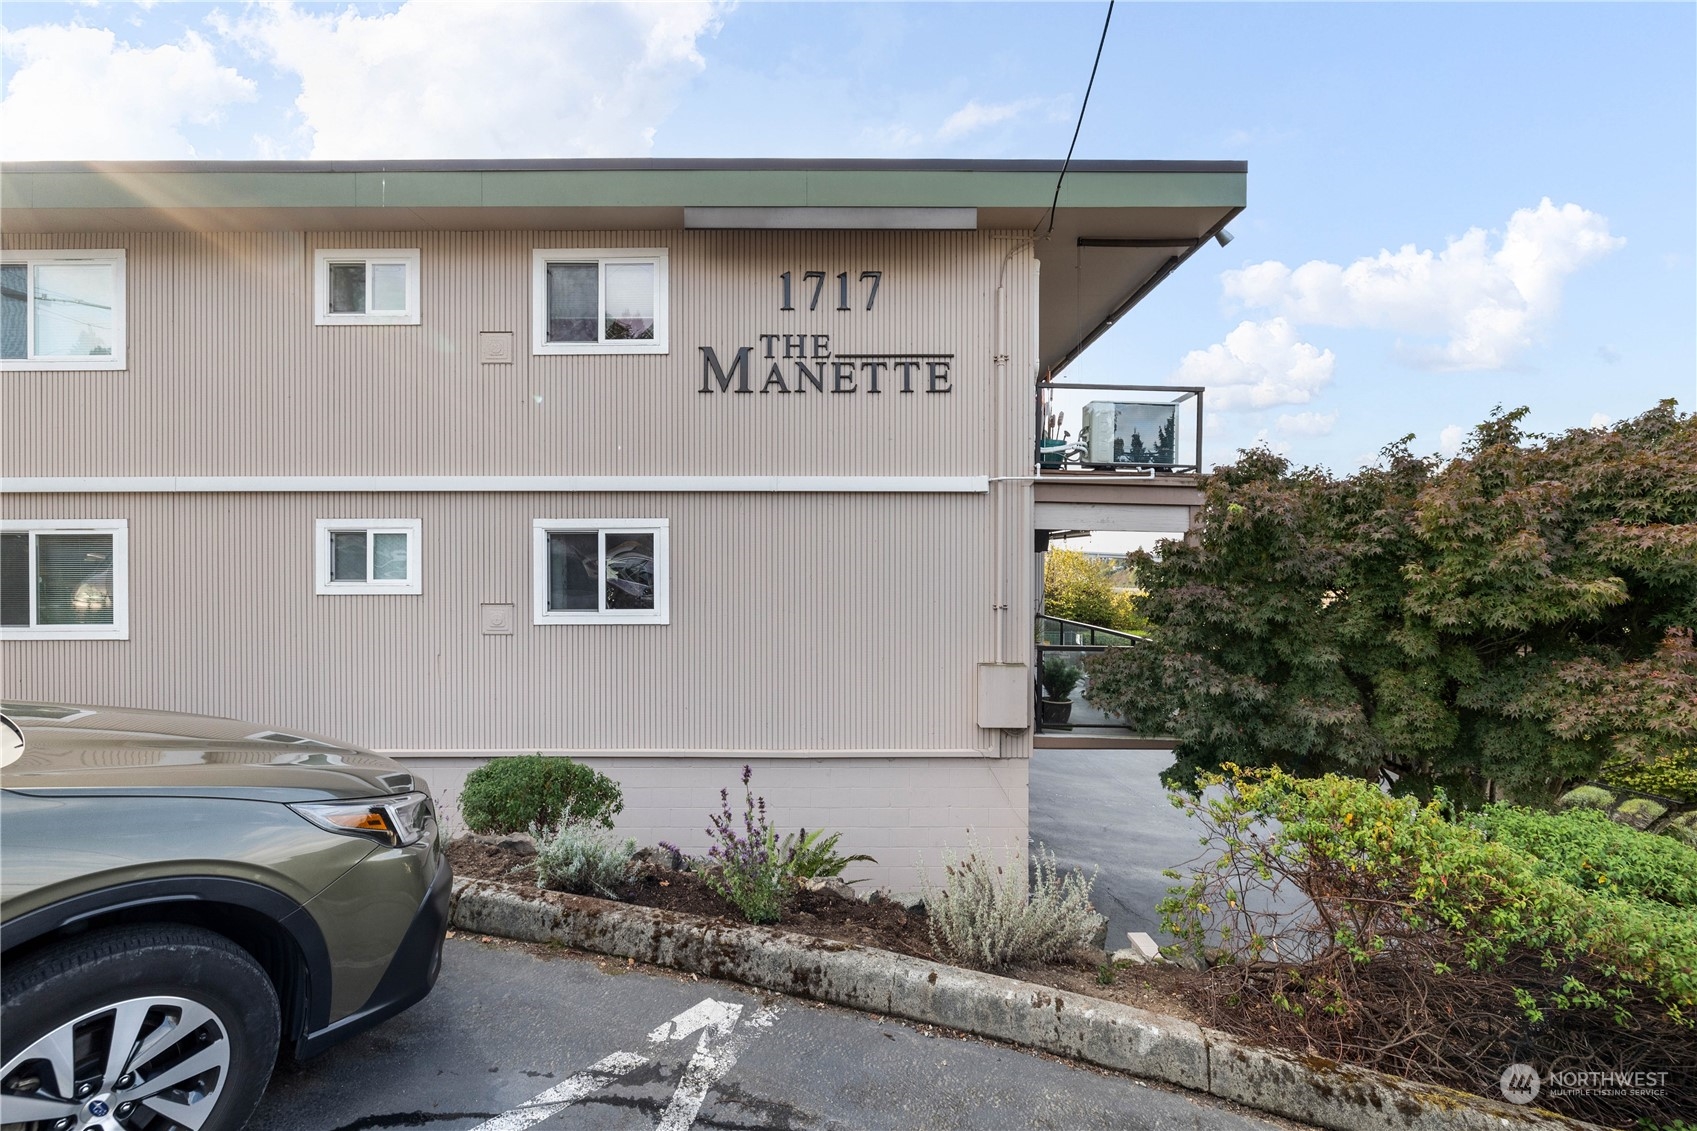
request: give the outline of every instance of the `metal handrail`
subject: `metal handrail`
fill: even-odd
[[[1186,473],[1201,474],[1203,455],[1204,397],[1205,387],[1103,383],[1079,383],[1048,381],[1036,384],[1037,395],[1034,399],[1035,427],[1034,467],[1040,476],[1044,471],[1045,443],[1057,443],[1048,433],[1046,422],[1046,394],[1056,391],[1095,390],[1181,394],[1167,404],[1182,405],[1193,397],[1197,400],[1194,435],[1194,462],[1187,464],[1123,464],[1109,465],[1086,463],[1077,458],[1076,443],[1059,449],[1063,468],[1070,459],[1074,466],[1114,472],[1135,472],[1151,475],[1158,473]],[[1051,448],[1048,454],[1052,460],[1057,453],[1057,449]],[[1051,472],[1058,468],[1048,467]]]
[[[1040,647],[1057,647],[1089,648],[1132,645],[1140,641],[1141,637],[1131,633],[1041,613],[1036,619]],[[1057,634],[1069,630],[1080,636],[1088,634],[1090,638],[1088,644],[1081,640],[1077,644],[1068,645],[1061,641],[1048,642],[1048,628],[1051,624],[1058,627]],[[1113,638],[1108,644],[1098,645],[1097,640],[1099,636]]]

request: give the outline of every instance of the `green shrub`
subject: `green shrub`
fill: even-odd
[[[776,828],[768,820],[765,799],[752,794],[750,765],[744,765],[740,779],[745,789],[745,808],[740,823],[731,810],[728,789],[720,790],[721,810],[709,816],[711,827],[706,830],[713,841],[705,858],[689,861],[706,885],[731,904],[751,923],[777,922],[800,880],[837,876],[852,862],[875,861],[868,855],[841,856],[834,851],[842,833],[825,836],[822,830],[785,835],[780,843]],[[675,845],[662,841],[660,847],[688,860]]]
[[[1596,786],[1585,785],[1573,789],[1559,799],[1559,804],[1564,808],[1582,807],[1602,811],[1607,810],[1612,807],[1616,799],[1614,794],[1607,790]]]
[[[1599,779],[1610,786],[1648,793],[1684,802],[1697,800],[1697,748],[1669,754],[1643,762],[1616,761],[1605,765],[1599,773]]]
[[[628,838],[620,842],[583,824],[567,824],[552,830],[533,828],[538,850],[535,862],[538,886],[578,894],[618,898],[618,887],[630,876],[633,856],[637,850],[636,840]]]
[[[1052,701],[1068,700],[1084,674],[1082,667],[1060,656],[1050,656],[1045,658],[1041,666],[1041,681],[1045,697]]]
[[[969,838],[967,858],[957,861],[949,851],[942,856],[947,881],[939,892],[921,872],[921,890],[933,945],[959,963],[993,971],[1010,965],[1042,962],[1090,941],[1099,922],[1089,899],[1095,876],[1087,878],[1077,872],[1059,878],[1054,856],[1039,845],[1033,854],[1033,875],[1028,879],[1026,865],[1017,853],[1009,853],[1001,867],[981,855],[976,839]]]
[[[784,864],[787,875],[796,879],[816,879],[840,876],[849,864],[859,862],[877,863],[874,857],[863,854],[840,856],[834,850],[842,835],[840,832],[825,836],[822,830],[809,831],[802,829],[799,834],[787,834],[779,848],[779,855]]]
[[[1199,957],[1216,940],[1237,964],[1269,963],[1311,971],[1301,1004],[1290,998],[1289,1008],[1320,1008],[1343,1016],[1353,1010],[1350,969],[1381,962],[1424,965],[1438,979],[1458,962],[1474,971],[1507,970],[1522,960],[1570,971],[1552,989],[1514,991],[1529,1021],[1548,1008],[1591,1010],[1625,1027],[1644,991],[1665,1017],[1688,1029],[1697,1013],[1697,917],[1690,914],[1692,853],[1669,839],[1643,834],[1583,809],[1550,816],[1497,807],[1470,823],[1451,823],[1441,802],[1392,796],[1366,781],[1332,775],[1299,780],[1278,769],[1230,771],[1203,778],[1204,795],[1173,794],[1173,803],[1203,821],[1208,853],[1160,905],[1164,927]],[[1278,892],[1294,890],[1307,898],[1297,911],[1284,911]]]
[[[533,755],[493,759],[469,774],[459,799],[459,809],[469,829],[480,834],[504,834],[536,828],[551,829],[562,825],[595,824],[611,829],[614,816],[624,808],[619,784],[592,769],[566,758]]]
[[[1495,804],[1478,812],[1472,822],[1493,839],[1535,859],[1535,873],[1564,881],[1593,896],[1646,899],[1697,912],[1697,851],[1670,838],[1648,834],[1613,821],[1594,809],[1576,809],[1555,814]]]

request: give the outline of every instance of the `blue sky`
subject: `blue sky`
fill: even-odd
[[[1391,439],[1414,432],[1418,451],[1448,450],[1495,405],[1531,405],[1534,428],[1580,427],[1637,413],[1664,396],[1697,403],[1697,5],[1120,4],[1078,148],[1080,158],[1244,158],[1250,162],[1250,203],[1228,248],[1207,247],[1074,366],[1075,378],[1208,384],[1214,390],[1209,459],[1262,439],[1299,461],[1351,469]],[[1059,157],[1065,153],[1104,13],[1102,4],[420,5],[6,4],[1,138],[6,158],[645,156]]]

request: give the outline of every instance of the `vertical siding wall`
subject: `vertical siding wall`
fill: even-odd
[[[993,737],[973,726],[974,667],[992,648],[983,610],[988,589],[984,496],[883,496],[571,494],[10,496],[9,516],[53,518],[119,517],[129,520],[130,640],[6,641],[1,652],[5,695],[198,711],[317,731],[390,752],[496,754],[547,751],[740,757],[750,753],[970,754]],[[531,520],[583,516],[670,519],[670,625],[534,625],[531,613]],[[419,518],[422,594],[315,596],[312,545],[316,518]],[[478,613],[485,602],[515,605],[513,635],[483,635]]]
[[[979,232],[804,233],[802,232],[167,233],[4,236],[7,248],[123,247],[127,250],[128,370],[117,373],[7,373],[1,472],[30,476],[535,474],[630,475],[985,475],[991,465],[994,294],[1004,257],[1019,241]],[[531,251],[573,247],[667,247],[670,252],[670,351],[667,355],[538,357],[531,354]],[[953,393],[702,395],[700,346],[713,346],[727,365],[739,345],[759,346],[758,333],[828,334],[834,353],[954,353]],[[421,325],[315,327],[311,309],[313,251],[334,246],[421,249]],[[1032,356],[1028,250],[1018,250],[1006,275],[1012,368],[1028,391]],[[480,330],[514,333],[514,364],[479,365],[475,353]],[[817,312],[806,311],[808,269],[829,275]],[[885,272],[874,309],[865,312],[861,270]],[[781,312],[778,275],[792,271],[797,311]],[[835,310],[836,275],[851,275],[851,312]],[[1029,391],[1009,420],[1029,426]]]
[[[0,686],[8,697],[100,702],[231,715],[286,729],[315,730],[393,753],[422,770],[451,804],[468,768],[501,753],[552,751],[585,757],[626,784],[628,831],[695,844],[707,811],[747,759],[784,823],[850,829],[844,847],[880,857],[866,874],[900,889],[970,826],[992,845],[1023,839],[1029,737],[976,727],[975,665],[1029,656],[1030,487],[1016,480],[971,494],[623,493],[431,493],[15,494],[3,496],[7,517],[129,519],[130,640],[0,642]],[[1028,243],[988,233],[696,233],[692,232],[210,233],[6,237],[6,246],[127,248],[128,371],[117,373],[9,373],[0,378],[0,470],[6,477],[473,475],[690,476],[1025,476],[1030,463],[1035,277]],[[659,356],[532,357],[529,348],[533,247],[669,247],[670,354]],[[536,517],[668,518],[672,622],[667,626],[532,625],[531,522]],[[829,334],[833,353],[954,353],[951,394],[902,393],[888,372],[882,394],[701,394],[703,344],[728,364],[740,345],[755,346],[754,388],[766,378],[759,333]],[[312,252],[320,246],[421,248],[422,324],[403,328],[312,325]],[[419,518],[423,592],[416,596],[315,596],[312,537],[316,518]],[[514,364],[477,364],[478,331],[512,332]],[[997,279],[1007,285],[1004,388],[995,391]],[[514,633],[483,635],[481,605],[513,604]],[[819,311],[806,312],[805,270],[828,273]],[[884,271],[877,304],[866,312],[860,270]],[[853,311],[834,310],[837,272],[850,272]],[[793,272],[795,312],[780,312],[778,275]]]

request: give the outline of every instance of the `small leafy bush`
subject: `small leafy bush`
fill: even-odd
[[[622,794],[618,784],[601,773],[563,757],[537,755],[494,759],[469,773],[459,799],[460,812],[471,831],[486,834],[505,834],[537,828],[550,829],[565,825],[594,824],[611,829],[614,816],[623,809]]]
[[[1647,900],[1687,909],[1697,916],[1697,850],[1667,837],[1648,835],[1590,808],[1551,813],[1499,805],[1486,807],[1472,821],[1492,839],[1535,858],[1535,874],[1559,879],[1589,894]]]
[[[1642,762],[1620,760],[1604,765],[1599,774],[1600,780],[1611,786],[1652,794],[1683,802],[1697,801],[1697,748],[1667,754]]]
[[[840,832],[825,836],[823,830],[808,831],[802,828],[799,834],[790,834],[785,836],[779,850],[787,875],[795,879],[815,879],[839,877],[849,864],[860,862],[876,863],[875,858],[864,854],[843,856],[836,853],[835,848],[842,836]]]
[[[867,855],[840,856],[835,850],[842,834],[824,835],[823,830],[785,835],[782,840],[768,818],[765,799],[752,794],[750,765],[744,765],[740,779],[745,789],[745,808],[739,823],[730,806],[728,789],[720,790],[721,810],[709,816],[711,827],[706,830],[712,841],[705,859],[690,862],[706,884],[739,911],[752,924],[778,921],[799,880],[837,876],[852,862],[876,862]],[[683,858],[684,854],[674,845],[661,841],[661,847]]]
[[[1098,922],[1089,898],[1096,874],[1087,878],[1076,872],[1060,878],[1054,856],[1039,844],[1033,854],[1030,879],[1019,853],[1009,853],[1001,866],[982,856],[976,839],[969,837],[967,858],[958,861],[950,851],[943,854],[945,886],[938,892],[921,872],[921,890],[933,945],[956,961],[985,970],[998,970],[1010,965],[1043,962],[1090,941]]]
[[[1051,656],[1044,659],[1041,668],[1041,680],[1045,695],[1051,701],[1067,700],[1084,676],[1083,668],[1060,656]]]
[[[768,821],[765,800],[752,795],[750,766],[744,765],[741,777],[745,790],[745,806],[739,834],[726,789],[721,789],[721,811],[710,815],[709,837],[713,838],[701,875],[705,883],[733,906],[751,923],[777,922],[791,889],[777,832]]]
[[[1338,1060],[1489,1094],[1494,1082],[1483,1069],[1519,1060],[1537,1064],[1605,1063],[1623,1073],[1697,1063],[1697,914],[1693,914],[1697,854],[1669,838],[1643,833],[1584,808],[1551,814],[1493,805],[1460,822],[1447,820],[1445,800],[1399,797],[1356,777],[1295,778],[1278,768],[1245,770],[1229,765],[1225,774],[1204,776],[1200,795],[1174,794],[1173,802],[1203,824],[1205,850],[1160,905],[1164,926],[1193,957],[1210,961],[1194,992],[1210,1024]],[[1563,1095],[1549,1098],[1562,1113],[1605,1122],[1672,1113],[1657,1097]]]
[[[537,842],[536,871],[538,885],[544,888],[578,894],[617,898],[619,886],[629,878],[632,868],[632,858],[637,850],[636,840],[628,838],[620,842],[584,824],[567,824],[552,830],[537,828],[531,830]]]

